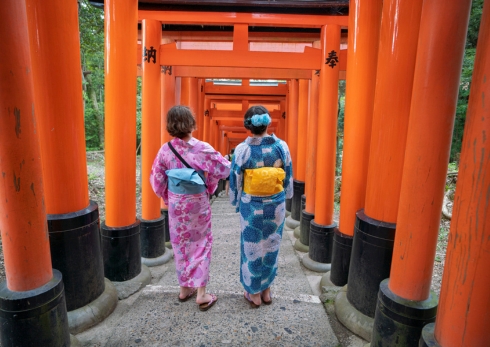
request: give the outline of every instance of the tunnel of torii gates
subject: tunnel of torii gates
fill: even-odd
[[[172,257],[165,247],[166,207],[152,192],[148,179],[153,160],[160,146],[170,139],[165,129],[166,110],[178,103],[192,107],[198,124],[194,137],[208,142],[225,155],[248,135],[243,128],[243,114],[250,105],[261,104],[267,107],[273,120],[270,130],[289,143],[294,164],[294,196],[288,203],[287,225],[294,229],[298,240],[294,248],[304,251],[303,265],[323,273],[322,285],[345,286],[336,297],[336,314],[344,324],[352,312],[364,317],[369,330],[365,337],[376,346],[490,346],[490,303],[490,229],[489,225],[490,163],[490,82],[490,2],[484,4],[440,298],[430,290],[461,67],[471,0],[353,0],[343,6],[339,16],[310,7],[310,12],[297,10],[299,5],[308,10],[308,2],[291,1],[296,7],[280,14],[275,7],[243,7],[247,1],[229,1],[243,6],[235,12],[232,6],[177,10],[145,9],[144,1],[105,0],[105,219],[100,225],[98,203],[89,200],[84,126],[77,1],[4,0],[0,9],[0,166],[0,226],[7,277],[0,287],[0,329],[2,345],[69,345],[73,336],[109,316],[117,303],[113,282],[146,281],[147,267],[164,263]],[[339,79],[347,79],[340,215],[338,223],[333,219]],[[142,216],[136,216],[136,75],[142,76]],[[241,79],[241,85],[220,85],[212,79]],[[350,311],[341,313],[337,308],[341,300]],[[272,85],[256,81],[276,80],[285,82]],[[225,27],[230,30],[210,30],[214,27]]]

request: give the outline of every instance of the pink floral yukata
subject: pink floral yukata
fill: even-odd
[[[228,177],[230,170],[231,163],[227,160],[209,144],[192,138],[187,142],[175,137],[171,142],[178,153],[196,170],[201,170],[207,174],[206,184],[208,190],[198,194],[176,194],[168,191],[168,178],[165,171],[170,169],[185,168],[184,164],[177,158],[166,144],[161,147],[153,164],[150,179],[152,187],[157,196],[162,197],[168,207],[169,219],[170,238],[174,252],[177,277],[181,287],[201,287],[206,286],[209,278],[209,270],[213,238],[211,230],[211,210],[208,196],[216,190],[219,180]]]

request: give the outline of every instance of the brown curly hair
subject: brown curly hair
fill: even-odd
[[[188,134],[195,130],[196,126],[195,118],[190,108],[186,106],[180,105],[176,105],[169,110],[167,114],[167,130],[170,135],[174,137],[183,138]]]

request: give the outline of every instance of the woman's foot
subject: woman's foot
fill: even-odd
[[[244,292],[244,297],[245,299],[249,304],[252,308],[258,308],[261,304],[261,302],[260,293],[256,294],[251,294],[247,292]]]
[[[262,303],[266,305],[270,305],[272,302],[272,300],[270,288],[265,289],[267,290],[262,291],[261,295]]]
[[[178,298],[178,299],[180,302],[184,302],[188,300],[196,294],[197,290],[198,289],[187,287],[182,287],[180,288],[180,292]]]
[[[215,294],[207,294],[210,296],[210,300],[200,304],[198,304],[200,311],[206,311],[210,308],[217,302],[218,298]]]
[[[204,295],[199,295],[199,292],[196,298],[196,302],[198,305],[210,302],[213,298],[213,296],[212,294],[204,293]]]

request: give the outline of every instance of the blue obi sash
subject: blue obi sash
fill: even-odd
[[[203,192],[207,189],[205,183],[196,170],[191,168],[182,168],[176,169],[165,170],[168,177],[168,190],[173,193],[178,194],[198,194]]]

